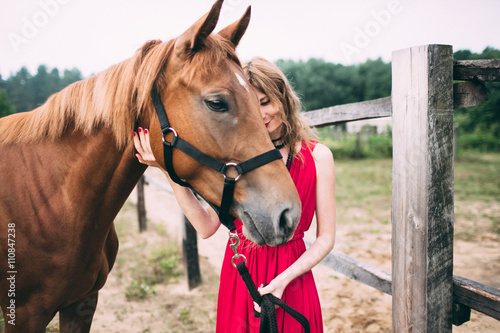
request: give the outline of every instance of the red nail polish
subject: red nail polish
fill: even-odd
[[[142,130],[143,129],[139,127],[138,130],[138,132],[141,132]]]
[[[136,133],[134,131],[133,134],[134,138],[136,135]]]
[[[144,129],[144,133],[147,134],[148,132],[148,130],[146,129]]]

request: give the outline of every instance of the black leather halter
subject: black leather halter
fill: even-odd
[[[151,96],[161,127],[163,135],[164,157],[166,169],[173,181],[182,186],[188,187],[201,196],[190,184],[178,177],[174,170],[172,158],[173,148],[177,148],[197,161],[214,170],[220,173],[224,176],[224,188],[220,207],[217,206],[207,201],[216,211],[222,224],[226,226],[231,231],[235,230],[234,222],[235,218],[229,215],[229,211],[232,203],[235,185],[240,176],[243,174],[275,160],[283,158],[280,152],[276,148],[248,160],[237,164],[232,162],[226,163],[220,161],[202,152],[178,136],[177,132],[170,126],[166,112],[157,89],[156,84],[153,84]],[[232,167],[235,168],[238,174],[235,178],[229,177],[226,172]],[[174,136],[171,142],[165,141],[165,136],[172,132]]]

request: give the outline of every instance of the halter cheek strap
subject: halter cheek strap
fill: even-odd
[[[235,218],[228,214],[233,200],[234,190],[236,183],[242,174],[248,172],[268,163],[283,158],[278,149],[274,149],[249,159],[238,164],[232,162],[226,163],[222,162],[202,152],[178,136],[176,130],[171,127],[164,107],[157,89],[156,84],[153,84],[151,95],[152,100],[161,126],[164,151],[164,157],[166,170],[173,181],[182,186],[189,188],[202,197],[189,183],[179,178],[174,169],[172,155],[175,147],[202,164],[220,173],[224,176],[224,186],[221,203],[220,207],[213,204],[207,201],[218,214],[220,221],[224,225],[230,230],[235,230],[234,222]],[[234,178],[227,176],[227,172],[230,167],[234,167],[239,174]],[[165,136],[172,132],[174,136],[171,142],[165,141]]]

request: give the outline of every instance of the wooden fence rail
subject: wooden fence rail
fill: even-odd
[[[453,278],[453,324],[459,326],[470,319],[470,310],[472,309],[485,314],[500,321],[500,290],[488,286],[483,284],[454,275]],[[392,277],[391,273],[361,262],[337,250],[334,250],[326,256],[321,263],[326,266],[356,281],[376,289],[389,295],[392,295]],[[313,241],[305,239],[306,244],[310,245]],[[467,320],[462,319],[467,317]]]
[[[391,97],[386,97],[378,99],[362,102],[339,105],[312,111],[305,112],[304,115],[308,122],[309,126],[314,127],[323,127],[351,121],[387,117],[392,116],[392,106]]]
[[[453,67],[453,80],[457,81],[461,80],[467,82],[458,82],[453,85],[453,108],[455,109],[474,106],[482,103],[487,100],[487,93],[483,81],[500,81],[500,60],[471,60],[469,61],[455,61]],[[304,113],[305,118],[308,119],[310,127],[323,127],[352,121],[388,117],[392,117],[392,99],[391,96],[362,102],[339,105],[310,111]]]
[[[394,52],[392,64],[392,96],[374,100],[337,106],[306,112],[305,116],[312,127],[321,127],[358,120],[393,116],[393,184],[391,221],[392,219],[392,274],[358,261],[334,249],[321,263],[355,280],[393,296],[393,332],[452,332],[452,324],[459,325],[469,320],[471,308],[500,320],[500,291],[485,285],[453,275],[453,109],[481,104],[488,99],[483,81],[500,81],[500,60],[453,61],[452,47],[447,45],[424,45]],[[198,269],[187,270],[188,280],[196,285],[201,282]],[[191,258],[185,258],[185,263],[198,261],[197,252],[185,252]],[[191,244],[183,243],[183,247],[197,248]]]

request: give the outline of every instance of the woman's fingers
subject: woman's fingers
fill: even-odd
[[[150,144],[149,131],[140,127],[139,126],[137,133],[135,131],[133,137],[134,141],[134,145],[138,153],[136,156],[139,162],[147,165],[156,167],[160,167],[155,158]]]
[[[261,308],[256,302],[252,302],[254,303],[254,308],[256,312],[260,313],[261,312]]]
[[[145,153],[149,153],[151,151],[150,147],[147,146],[147,144],[145,136],[145,132],[140,126],[138,129],[138,134],[139,138],[142,148]]]
[[[152,155],[150,140],[149,132],[148,129],[144,129],[145,144],[146,148],[147,146],[148,148]]]
[[[141,142],[139,137],[137,133],[135,132],[133,132],[133,136],[134,146],[138,153],[141,154],[142,154],[144,150],[143,150]]]

